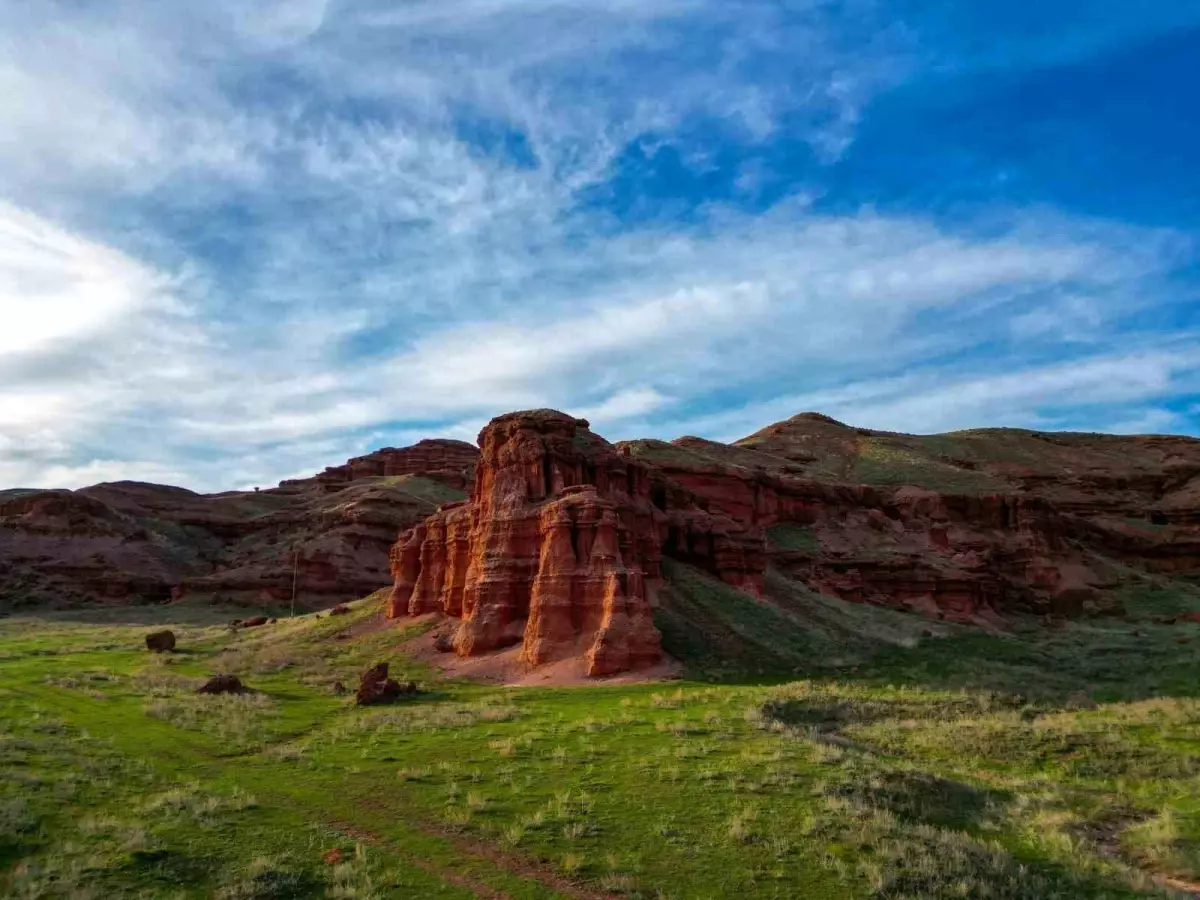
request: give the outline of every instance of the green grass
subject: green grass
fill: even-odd
[[[769,545],[773,548],[801,552],[814,555],[819,554],[821,547],[820,542],[812,526],[805,526],[794,523],[780,523],[767,528],[767,537]]]
[[[418,500],[437,506],[466,499],[466,494],[462,491],[455,489],[435,480],[415,475],[403,475],[401,476],[381,476],[369,479],[370,483],[385,485]]]
[[[372,628],[379,598],[358,602],[348,617],[304,616],[256,629],[229,630],[226,611],[172,607],[0,619],[0,895],[19,897],[459,897],[1090,898],[1165,895],[1157,878],[1200,879],[1200,626],[1157,624],[1159,610],[1189,604],[1193,596],[1165,582],[1127,588],[1140,621],[1094,620],[1051,630],[1020,622],[1010,635],[994,635],[817,595],[771,571],[766,602],[742,594],[689,567],[671,563],[659,613],[666,643],[688,668],[676,683],[517,689],[442,679],[403,657],[401,627]],[[363,711],[333,690],[379,659],[424,687],[417,700]],[[241,698],[199,697],[192,692],[199,680],[216,671],[235,672],[256,692]],[[178,632],[180,653],[153,657],[140,644],[146,631],[165,622]],[[1078,709],[1081,690],[1099,705]]]
[[[1012,489],[1008,484],[984,472],[961,468],[890,439],[873,437],[859,439],[857,455],[848,479],[866,484],[885,486],[911,485],[949,493],[983,494]]]

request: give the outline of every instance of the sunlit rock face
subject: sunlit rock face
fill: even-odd
[[[589,674],[601,676],[654,664],[661,658],[660,636],[652,621],[651,600],[660,575],[661,546],[668,516],[651,503],[649,467],[620,455],[611,445],[588,430],[588,422],[552,410],[512,413],[495,419],[479,434],[481,454],[469,502],[445,508],[401,538],[391,553],[395,584],[388,610],[392,617],[436,611],[462,619],[454,644],[459,655],[469,656],[521,642],[524,660],[535,666],[574,656],[585,656]]]

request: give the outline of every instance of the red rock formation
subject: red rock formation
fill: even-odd
[[[660,659],[660,638],[650,613],[653,590],[660,578],[660,549],[667,516],[651,504],[648,468],[619,455],[610,445],[587,430],[587,421],[546,410],[511,414],[494,419],[479,436],[482,452],[470,503],[443,510],[398,542],[392,554],[395,582],[388,615],[416,614],[436,610],[463,619],[453,644],[460,655],[473,655],[520,642],[524,659],[533,666],[577,655],[586,657],[589,675],[606,675],[651,664]]]
[[[203,495],[180,488],[131,482],[106,483],[75,491],[0,490],[0,607],[44,606],[65,607],[99,603],[157,603],[192,599],[225,601],[253,606],[290,603],[294,587],[298,607],[326,606],[364,596],[389,584],[388,554],[397,532],[423,520],[447,500],[462,495],[454,486],[471,476],[478,449],[457,441],[423,441],[411,448],[388,449],[361,459],[378,458],[380,467],[356,466],[362,476],[350,481],[316,478],[293,481],[274,489]]]
[[[744,558],[745,579],[726,577],[726,581],[753,592],[761,583],[764,554],[779,569],[817,589],[853,601],[902,606],[931,615],[962,621],[1006,611],[1064,614],[1099,608],[1105,575],[1092,570],[1068,538],[1071,523],[1044,500],[1016,494],[957,495],[913,487],[888,490],[870,486],[831,483],[798,476],[790,458],[688,438],[675,445],[644,441],[621,445],[623,454],[647,460],[654,468],[659,502],[683,519],[690,508],[710,511],[725,521],[716,551],[726,575],[736,570],[736,557]],[[766,553],[752,540],[758,528],[803,527],[811,536],[811,545],[802,549],[773,546]],[[691,561],[685,542],[671,542],[668,554]],[[823,418],[814,418],[817,429],[844,428]]]
[[[423,439],[413,446],[401,448],[384,448],[354,459],[341,466],[327,468],[315,478],[322,484],[337,486],[368,478],[393,477],[416,474],[439,481],[457,490],[463,490],[470,484],[479,453],[477,448],[463,441],[440,439]],[[281,486],[299,482],[283,482]]]
[[[1118,436],[989,429],[925,436],[856,429],[818,414],[802,414],[728,446],[699,438],[635,441],[613,448],[568,415],[545,411],[498,417],[482,434],[483,452],[456,441],[423,441],[410,448],[387,448],[268,491],[199,495],[183,489],[124,482],[73,491],[0,491],[0,609],[16,605],[154,602],[198,597],[257,605],[289,602],[294,578],[299,605],[327,606],[372,592],[392,580],[392,615],[437,611],[461,620],[454,645],[463,654],[518,642],[531,663],[589,653],[594,672],[609,672],[653,657],[648,618],[664,555],[695,564],[738,588],[771,599],[763,584],[767,567],[818,590],[856,601],[896,605],[955,620],[1027,611],[1050,617],[1115,610],[1110,589],[1132,569],[1194,579],[1200,575],[1200,441],[1186,437]],[[473,485],[470,502],[449,502],[463,496],[452,487]]]

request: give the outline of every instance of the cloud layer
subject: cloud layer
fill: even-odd
[[[165,12],[146,2],[106,10],[60,7],[48,28],[32,29],[32,10],[0,7],[0,90],[15,100],[0,110],[0,486],[70,486],[130,476],[220,490],[306,473],[372,447],[441,433],[470,438],[487,417],[512,408],[551,405],[586,414],[607,437],[701,433],[729,439],[810,407],[868,426],[923,431],[993,424],[1192,431],[1197,384],[1194,253],[1187,223],[1129,222],[1051,206],[997,201],[957,209],[889,208],[840,201],[835,176],[878,102],[919,77],[931,55],[924,36],[877,3],[746,5],[684,0],[465,0],[455,3],[255,2]]]

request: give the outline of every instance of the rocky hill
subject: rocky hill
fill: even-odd
[[[988,429],[920,437],[855,428],[815,413],[801,414],[729,445],[694,437],[609,444],[578,419],[549,409],[499,416],[481,432],[478,448],[457,441],[423,441],[410,448],[387,448],[269,490],[202,495],[178,488],[123,482],[70,491],[0,491],[0,608],[194,599],[280,605],[296,593],[300,606],[324,606],[392,585],[389,613],[395,616],[437,611],[460,620],[452,647],[466,656],[517,643],[531,666],[578,654],[596,675],[649,664],[660,655],[658,622],[671,610],[671,571],[703,573],[766,607],[794,602],[793,589],[899,609],[946,621],[995,625],[1017,614],[1057,617],[1122,614],[1122,586],[1137,578],[1200,578],[1200,439],[1163,436],[1133,437]]]
[[[1124,614],[1118,589],[1131,578],[1150,571],[1180,577],[1200,575],[1200,441],[1179,437],[1122,437],[996,429],[924,437],[852,428],[820,414],[804,413],[728,446],[698,438],[609,444],[589,431],[587,422],[548,409],[499,416],[479,436],[483,451],[470,501],[446,507],[397,541],[391,557],[395,581],[388,609],[392,617],[435,611],[461,619],[452,648],[465,657],[519,642],[529,666],[582,655],[591,674],[601,675],[657,661],[660,636],[652,624],[666,559],[693,566],[768,604],[785,601],[768,587],[768,575],[818,594],[888,606],[941,620],[997,626],[1014,614],[1041,615],[1050,623],[1063,616]]]
[[[388,551],[398,532],[422,520],[443,503],[462,498],[461,488],[472,479],[478,449],[459,441],[422,441],[411,448],[386,448],[307,479],[286,481],[273,489],[202,495],[181,488],[133,482],[106,483],[78,490],[0,490],[0,611],[30,606],[66,607],[99,603],[144,603],[186,598],[257,605],[289,603],[294,589],[300,607],[323,606],[364,595],[388,583]]]

